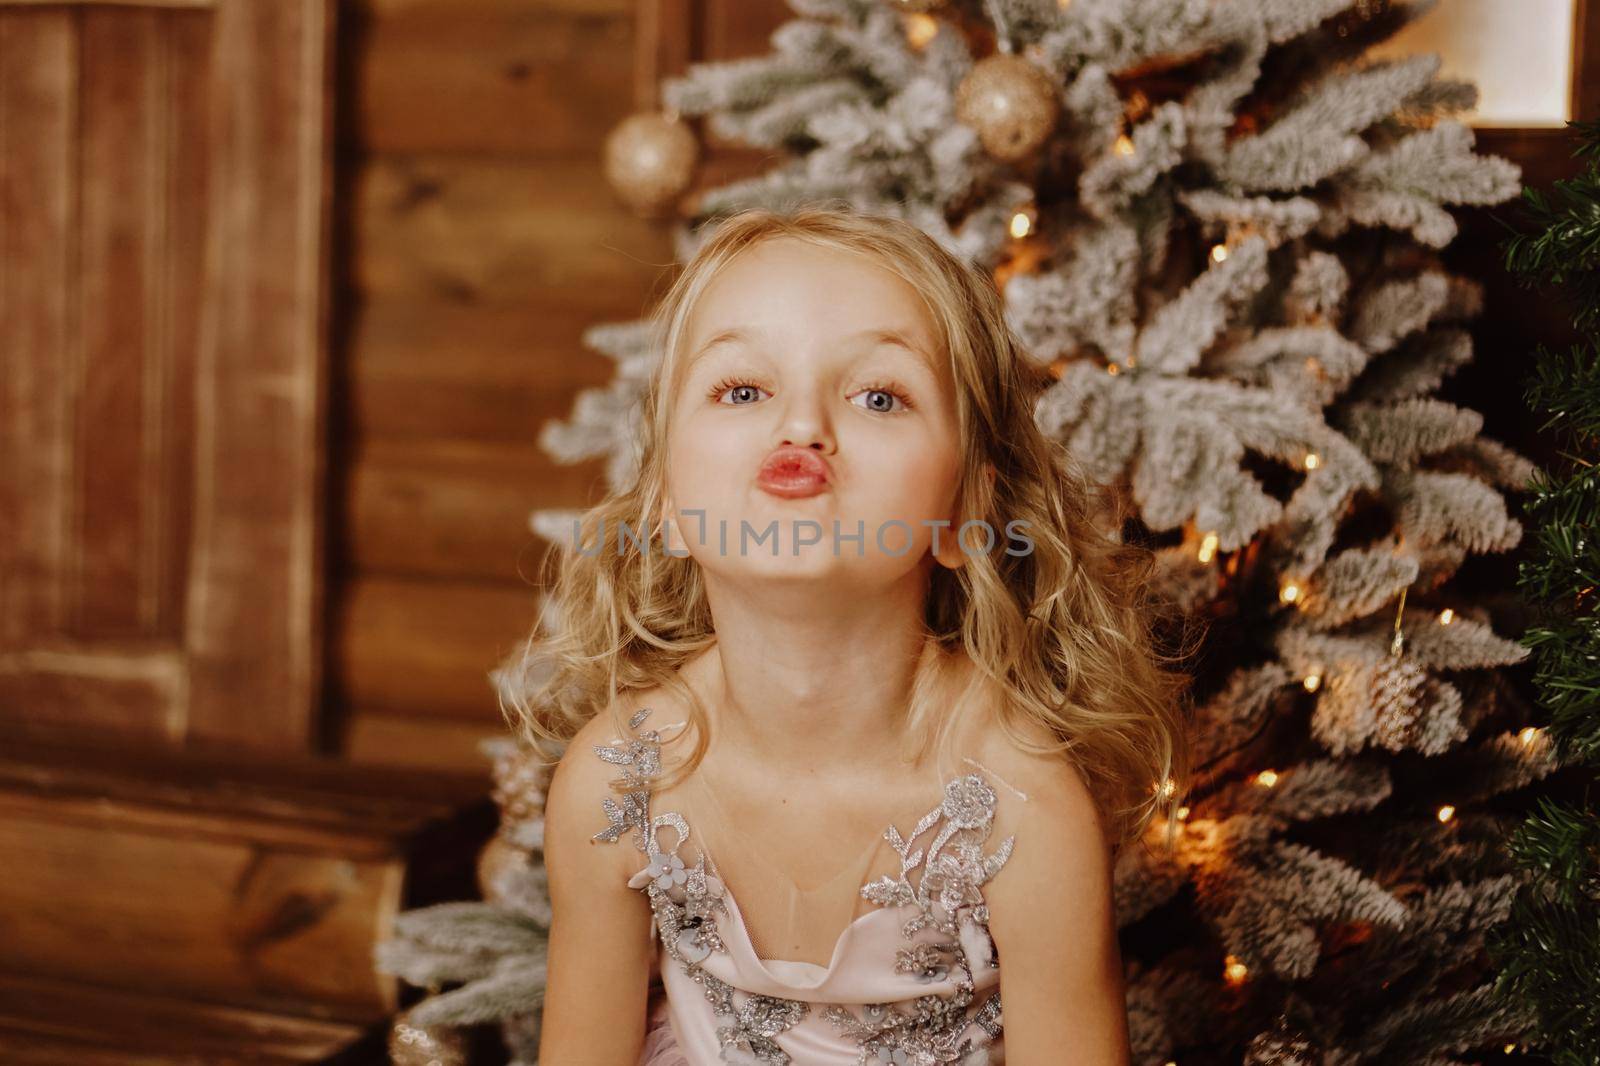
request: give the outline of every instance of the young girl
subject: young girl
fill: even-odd
[[[660,361],[643,402],[637,481],[587,512],[553,579],[559,632],[528,641],[522,667],[546,677],[509,708],[531,741],[566,745],[547,794],[545,859],[553,908],[540,1061],[555,1066],[930,1063],[1113,1066],[1130,1058],[1110,874],[1117,848],[1179,802],[1187,775],[1180,680],[1150,649],[1146,552],[1122,544],[1072,460],[1036,428],[1033,401],[1052,378],[1019,350],[993,285],[911,224],[837,207],[789,213],[748,211],[720,222],[676,280],[654,317]]]

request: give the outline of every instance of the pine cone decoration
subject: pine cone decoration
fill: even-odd
[[[480,852],[476,869],[478,887],[482,898],[490,902],[506,904],[519,880],[527,874],[532,858],[530,851],[516,845],[501,835],[495,835]]]
[[[388,1052],[391,1066],[465,1066],[468,1059],[467,1041],[462,1031],[452,1027],[416,1025],[411,1019],[411,1012],[407,1011],[396,1018],[392,1024],[388,1040]]]
[[[519,747],[495,757],[492,768],[493,782],[492,797],[501,809],[503,822],[514,824],[523,823],[543,817],[550,764],[541,758],[537,752],[525,747]]]
[[[1392,751],[1401,751],[1413,745],[1417,735],[1417,726],[1425,708],[1426,690],[1429,678],[1426,671],[1409,660],[1389,657],[1375,665],[1370,676],[1370,698],[1376,713],[1372,740],[1375,744]]]

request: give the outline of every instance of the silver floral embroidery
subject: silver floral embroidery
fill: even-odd
[[[1012,852],[1015,836],[1008,836],[991,856],[982,851],[993,824],[996,795],[982,776],[973,772],[946,784],[944,802],[921,818],[906,841],[892,825],[885,833],[902,860],[899,877],[885,876],[861,888],[865,898],[884,906],[915,906],[916,914],[901,927],[907,939],[930,927],[953,939],[935,942],[921,941],[898,951],[895,970],[928,981],[952,978],[956,988],[950,996],[919,996],[905,1008],[877,1003],[856,1014],[838,1005],[827,1008],[823,1015],[863,1048],[857,1064],[890,1063],[924,1066],[951,1063],[980,1066],[988,1061],[987,1045],[1002,1033],[999,989],[991,993],[973,1014],[967,1011],[974,997],[974,967],[997,968],[981,886],[999,872]],[[911,845],[943,819],[943,824],[925,853]],[[975,1022],[986,1036],[982,1040],[962,1039],[961,1035]],[[915,886],[908,875],[921,869]]]
[[[956,989],[949,995],[926,994],[900,1004],[828,1005],[821,1015],[860,1048],[856,1066],[889,1063],[905,1066],[984,1066],[989,1060],[987,1046],[1002,1035],[1000,994],[996,988],[974,1012],[968,1009],[974,997],[973,967],[997,968],[981,887],[1001,869],[1012,851],[1015,837],[1007,837],[993,855],[982,854],[993,823],[996,796],[982,775],[970,773],[946,784],[944,801],[921,818],[907,841],[892,825],[884,833],[901,858],[901,873],[863,885],[861,895],[880,906],[917,908],[901,930],[913,947],[898,950],[894,970],[928,983],[952,979]],[[629,788],[620,801],[608,796],[602,800],[610,824],[592,839],[613,843],[632,827],[636,845],[650,861],[627,882],[647,893],[662,946],[702,988],[720,1025],[717,1030],[721,1061],[752,1066],[791,1066],[791,1059],[774,1038],[806,1018],[811,1005],[804,1001],[746,993],[708,973],[700,964],[714,952],[726,952],[715,915],[728,913],[720,880],[707,869],[703,851],[689,867],[677,852],[689,837],[689,825],[676,811],[650,816],[649,793],[661,769],[659,732],[639,729],[652,710],[642,707],[628,721],[633,737],[622,747],[593,745],[599,758],[623,768],[621,779]],[[910,845],[943,819],[943,824],[925,854]],[[925,927],[949,938],[935,942],[913,939]],[[661,847],[658,829],[673,829],[671,847]],[[975,1023],[984,1037],[961,1039]],[[915,886],[907,876],[921,869]]]

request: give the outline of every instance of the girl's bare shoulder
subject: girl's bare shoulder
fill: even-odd
[[[593,856],[583,861],[608,866],[625,881],[639,864],[637,854],[629,854],[635,846],[633,829],[606,840],[602,835],[614,825],[605,800],[621,805],[623,795],[612,783],[624,775],[624,767],[601,757],[596,748],[626,749],[631,738],[617,729],[619,720],[624,727],[639,707],[652,705],[628,695],[593,716],[572,736],[553,771],[546,801],[547,860],[552,848],[575,858],[579,855]],[[658,725],[652,713],[650,727]],[[624,847],[604,847],[611,842]]]
[[[1018,819],[1037,814],[1039,808],[1048,808],[1049,813],[1070,818],[1083,826],[1094,819],[1094,804],[1087,784],[1076,763],[1062,747],[1063,739],[1044,723],[1022,715],[1015,715],[1003,722],[999,707],[995,706],[975,723],[968,749],[978,752],[974,757],[1004,782],[1025,795],[1027,801],[1017,813]]]

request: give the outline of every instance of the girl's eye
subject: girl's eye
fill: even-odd
[[[903,390],[887,384],[867,388],[855,395],[868,397],[866,408],[879,413],[899,413],[914,406]],[[897,401],[901,405],[898,409],[894,406]]]
[[[754,400],[761,391],[760,387],[746,380],[731,378],[726,378],[714,385],[709,392],[708,398],[720,404],[723,393],[738,397],[733,403],[729,404],[733,406],[746,405]]]

